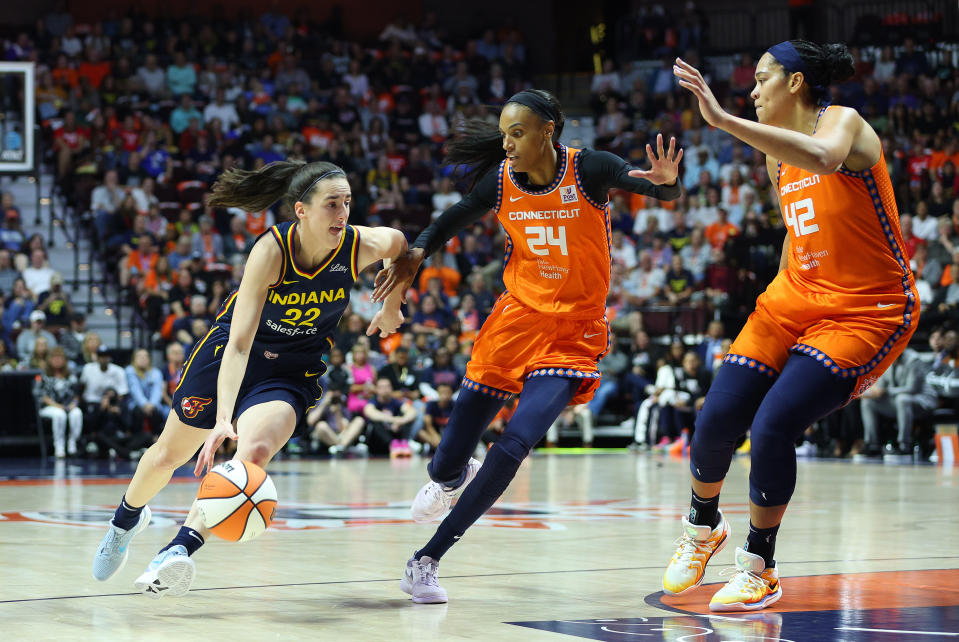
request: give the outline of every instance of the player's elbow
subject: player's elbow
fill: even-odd
[[[823,175],[835,173],[841,166],[848,154],[848,150],[842,150],[833,146],[823,146],[819,149],[815,151],[813,162],[814,166],[813,171],[817,174]]]
[[[397,258],[408,250],[408,243],[404,234],[400,231],[395,229],[390,229],[390,249],[389,258]]]

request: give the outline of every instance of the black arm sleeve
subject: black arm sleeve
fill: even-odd
[[[656,185],[645,179],[629,177],[628,172],[636,168],[617,156],[608,152],[585,149],[580,152],[580,173],[584,190],[591,199],[598,203],[606,203],[608,189],[617,188],[667,201],[674,200],[680,196],[682,192],[678,179],[673,185]]]
[[[471,191],[460,201],[450,207],[425,229],[421,233],[413,243],[411,247],[416,248],[423,248],[427,257],[445,245],[456,233],[474,223],[495,207],[498,184],[498,172],[490,171],[480,179]]]

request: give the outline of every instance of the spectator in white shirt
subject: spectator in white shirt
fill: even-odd
[[[94,188],[91,197],[91,202],[90,207],[96,214],[105,213],[112,214],[119,206],[123,200],[126,194],[125,188],[119,184],[118,175],[117,171],[113,170],[108,170],[104,176],[104,183]]]
[[[635,309],[652,303],[661,296],[665,281],[665,272],[660,268],[654,266],[651,253],[647,250],[639,252],[639,267],[635,269],[628,275],[625,285],[629,305]]]
[[[215,100],[208,104],[203,111],[203,116],[204,122],[210,123],[214,118],[219,119],[222,131],[225,133],[230,131],[238,124],[240,120],[234,105],[226,102],[224,89],[221,88],[216,90]]]
[[[99,405],[105,393],[110,389],[115,390],[121,398],[126,396],[129,391],[126,374],[123,368],[112,363],[112,357],[108,348],[101,344],[97,350],[97,362],[85,364],[81,372],[80,382],[83,386],[83,400],[85,404]]]
[[[426,105],[424,112],[419,116],[418,123],[421,135],[430,140],[436,143],[440,143],[445,140],[449,132],[448,122],[443,114],[439,104],[434,100],[429,100]]]
[[[145,65],[140,67],[137,72],[137,79],[142,88],[153,98],[162,97],[166,92],[166,76],[165,72],[157,63],[157,57],[153,54],[149,54],[146,58]]]
[[[443,177],[440,181],[439,189],[432,195],[432,203],[433,207],[432,218],[434,220],[448,208],[462,200],[462,195],[454,189],[452,180],[448,177]]]
[[[636,254],[635,243],[624,234],[622,230],[616,229],[612,233],[610,252],[612,260],[621,264],[629,271],[636,267],[638,260]]]
[[[350,60],[348,73],[343,76],[343,81],[349,86],[351,95],[355,100],[364,101],[370,90],[369,80],[366,74],[362,72],[359,59]]]
[[[30,265],[22,271],[22,276],[29,290],[37,297],[49,290],[51,281],[54,271],[47,261],[47,255],[45,250],[41,248],[36,248],[31,251],[30,260]]]
[[[913,235],[928,242],[936,241],[939,237],[938,224],[938,219],[929,215],[929,207],[927,201],[919,200],[916,205],[915,217],[913,219]]]

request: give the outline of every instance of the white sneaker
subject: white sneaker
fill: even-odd
[[[761,556],[750,553],[741,548],[737,548],[735,557],[736,567],[733,578],[713,596],[709,605],[710,611],[752,611],[764,608],[778,601],[783,595],[777,567],[766,567],[765,561]]]
[[[196,570],[195,563],[189,556],[185,547],[181,545],[176,545],[158,554],[150,563],[146,571],[134,581],[136,590],[158,600],[165,595],[177,597],[187,593],[195,576]]]
[[[449,509],[453,499],[469,484],[476,475],[481,465],[475,458],[471,458],[467,464],[465,481],[459,486],[454,488],[450,488],[438,483],[431,481],[424,485],[419,491],[413,501],[411,511],[413,520],[417,523],[428,523],[439,519]]]
[[[414,603],[427,604],[438,604],[448,602],[447,593],[438,583],[438,561],[424,555],[419,561],[413,558],[408,561],[401,584],[401,590],[410,595]]]
[[[124,567],[129,555],[128,546],[133,537],[146,528],[151,518],[151,512],[148,506],[144,506],[140,514],[137,524],[128,530],[121,529],[113,525],[111,521],[109,530],[102,540],[96,552],[93,567],[93,577],[101,582],[109,579]]]
[[[682,517],[683,535],[676,542],[678,546],[669,563],[663,577],[663,591],[670,595],[679,595],[700,585],[704,579],[706,566],[712,557],[721,551],[727,543],[730,532],[729,526],[721,511],[719,511],[720,522],[714,530],[707,525],[703,526],[691,524],[686,517]]]
[[[69,456],[73,456],[77,454],[77,446],[75,440],[69,440],[67,443],[67,453]]]

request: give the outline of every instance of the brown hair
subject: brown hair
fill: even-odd
[[[248,212],[260,212],[282,198],[292,208],[293,204],[298,201],[309,203],[313,189],[319,179],[347,177],[343,169],[330,162],[277,161],[268,164],[255,171],[232,169],[223,173],[212,188],[213,193],[208,202],[210,207],[238,207]]]

